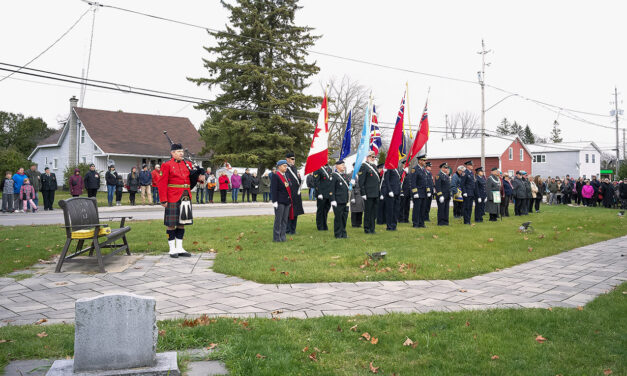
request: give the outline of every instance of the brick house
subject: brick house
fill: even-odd
[[[509,136],[490,137],[486,136],[485,141],[485,157],[486,165],[483,169],[489,172],[493,167],[497,167],[502,171],[510,174],[510,176],[518,170],[524,170],[531,174],[532,158],[531,154],[519,137],[507,137]],[[449,139],[440,139],[430,138],[426,147],[426,154],[429,161],[430,160],[436,171],[441,163],[446,162],[454,170],[468,160],[472,160],[475,168],[481,166],[481,137],[475,138]]]

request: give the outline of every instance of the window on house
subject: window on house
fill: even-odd
[[[595,163],[595,154],[592,154],[592,163]]]
[[[508,175],[509,177],[513,177],[514,175],[514,170],[508,170]]]
[[[520,154],[519,152],[520,156],[520,161],[524,161],[524,153],[523,149],[521,149],[519,150]]]
[[[81,163],[86,164],[86,157],[81,157]]]
[[[585,154],[585,163],[589,163],[589,154]]]
[[[94,143],[93,149],[94,147],[94,151],[97,151],[98,149],[98,148]]]
[[[513,149],[511,146],[509,149],[509,160],[513,160]]]
[[[80,143],[83,144],[85,143],[85,131],[86,130],[82,129],[80,135]]]
[[[54,170],[58,169],[58,160],[59,159],[55,158],[53,160],[53,169],[56,169]]]

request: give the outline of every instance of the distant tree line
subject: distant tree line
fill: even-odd
[[[28,168],[30,163],[28,157],[40,141],[53,134],[55,130],[48,127],[46,123],[40,118],[26,117],[24,115],[0,111],[0,172],[4,175],[5,171],[15,172],[20,167]]]

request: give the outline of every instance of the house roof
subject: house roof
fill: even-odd
[[[474,138],[449,139],[439,138],[430,138],[427,143],[426,152],[428,159],[468,158],[481,157],[481,137]],[[485,141],[485,157],[500,157],[512,143],[517,138],[523,147],[529,152],[526,146],[518,137],[508,137],[504,136],[494,137],[486,136]]]
[[[170,148],[167,139],[163,135],[163,131],[167,131],[169,136],[175,143],[179,143],[191,153],[195,155],[199,155],[204,145],[199,133],[188,118],[180,117],[153,115],[91,109],[77,107],[73,109],[91,138],[105,154],[163,155],[169,155]]]
[[[536,144],[528,145],[529,149],[532,153],[539,153],[562,152],[568,152],[595,149],[600,153],[603,153],[598,146],[594,142],[590,141],[581,141],[577,142],[570,142],[552,143]]]
[[[63,127],[60,129],[56,130],[53,134],[46,138],[42,140],[38,143],[38,146],[49,145],[57,145],[63,133],[64,129]]]

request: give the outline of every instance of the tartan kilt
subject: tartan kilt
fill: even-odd
[[[185,225],[179,223],[180,214],[181,200],[177,202],[168,202],[165,208],[164,219],[164,225],[170,227]]]

